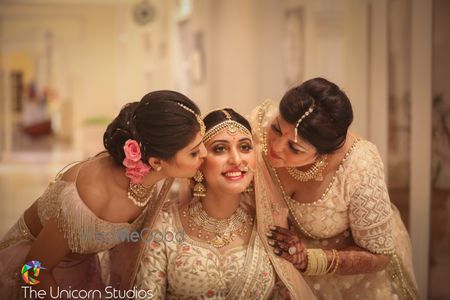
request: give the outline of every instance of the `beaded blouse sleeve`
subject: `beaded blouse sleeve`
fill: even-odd
[[[77,196],[76,190],[67,182],[60,180],[50,183],[43,195],[38,200],[38,214],[42,224],[45,225],[50,220],[54,220],[67,241],[69,247],[72,252],[86,254],[84,253],[98,252],[91,247],[97,248],[101,245],[96,243],[96,239],[94,239],[92,234],[96,232],[96,226],[95,222],[86,210]]]
[[[393,252],[394,248],[394,243],[392,233],[392,211],[389,197],[384,177],[383,164],[381,159],[375,146],[367,141],[360,141],[359,150],[354,152],[348,170],[348,185],[354,185],[353,192],[350,197],[349,208],[348,212],[351,229],[355,243],[361,247],[377,254],[388,254]]]
[[[44,193],[38,200],[38,212],[39,218],[44,226],[50,220],[55,221],[59,230],[63,233],[64,237],[67,241],[69,248],[73,253],[87,254],[96,253],[110,249],[122,241],[121,237],[135,229],[141,224],[142,216],[135,220],[132,225],[125,223],[111,223],[98,218],[86,205],[79,197],[78,192],[74,183],[61,180],[57,180],[52,182]]]
[[[135,281],[135,285],[138,290],[142,290],[151,291],[153,295],[153,299],[165,299],[167,286],[167,269],[168,261],[166,253],[167,251],[166,244],[163,240],[159,242],[155,241],[148,242],[145,246],[144,253],[140,262]],[[163,211],[155,224],[154,232],[167,232],[169,229],[167,225],[168,213]]]

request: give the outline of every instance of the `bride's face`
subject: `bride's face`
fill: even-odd
[[[301,167],[313,163],[317,156],[317,149],[300,137],[297,138],[297,142],[294,141],[294,125],[289,123],[280,116],[282,115],[277,115],[269,124],[269,128],[267,129],[268,155],[269,163],[274,167]]]
[[[243,193],[250,184],[254,176],[253,171],[255,168],[255,155],[253,149],[253,143],[251,137],[239,132],[232,136],[224,130],[213,138],[205,145],[208,153],[204,163],[201,168],[206,181],[206,186],[208,191],[218,191],[233,194]]]

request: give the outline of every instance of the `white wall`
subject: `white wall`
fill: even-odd
[[[45,77],[46,71],[39,67],[37,71],[41,84],[49,83],[55,87],[60,96],[58,100],[62,103],[69,101],[73,118],[74,142],[74,150],[80,151],[83,146],[81,126],[86,118],[99,115],[111,116],[116,110],[116,56],[115,10],[111,7],[106,6],[83,6],[71,5],[67,6],[49,5],[2,5],[0,9],[0,19],[2,23],[2,55],[17,51],[24,51],[37,59],[37,65],[44,63],[41,57],[45,55],[42,43],[45,32],[52,32],[54,36],[54,43],[52,49],[53,64],[51,80]],[[8,72],[8,62],[4,61],[2,65],[4,72]]]
[[[71,102],[74,119],[75,149],[82,151],[82,122],[87,118],[100,115],[113,117],[124,103],[139,100],[146,92],[157,89],[175,89],[185,93],[199,104],[204,111],[217,107],[230,106],[245,114],[266,98],[278,100],[291,85],[286,80],[286,69],[289,63],[285,60],[286,25],[284,19],[288,10],[298,7],[303,9],[305,30],[302,48],[304,52],[303,62],[304,66],[303,74],[296,83],[317,76],[323,76],[339,84],[349,95],[355,111],[354,129],[363,135],[368,136],[367,20],[366,1],[352,0],[329,1],[289,0],[284,1],[266,0],[236,0],[218,1],[192,0],[192,10],[189,16],[180,16],[179,1],[152,0],[151,4],[156,9],[155,19],[146,26],[137,25],[130,16],[135,2],[116,2],[111,5],[80,4],[50,5],[2,5],[0,15],[3,23],[13,22],[33,24],[42,31],[48,28],[56,33],[61,42],[59,52],[64,47],[64,58],[54,67],[66,78],[55,82]],[[180,43],[180,29],[193,36],[197,32],[202,32],[204,37],[204,53],[206,64],[206,78],[200,82],[193,82],[189,76],[191,48],[187,48]],[[20,37],[25,37],[25,28],[4,44],[11,45],[23,42]],[[181,29],[183,21],[188,24]]]

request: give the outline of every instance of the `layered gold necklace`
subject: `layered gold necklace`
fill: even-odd
[[[130,183],[128,189],[127,197],[133,202],[133,204],[139,207],[143,207],[147,205],[150,200],[156,196],[157,186],[156,184],[150,187],[147,187],[141,184],[136,184]]]
[[[248,228],[253,223],[253,219],[240,205],[230,218],[218,220],[209,216],[203,208],[201,201],[196,201],[190,204],[183,212],[183,216],[188,220],[188,226],[190,230],[198,232],[197,237],[206,240],[208,244],[216,248],[221,248],[226,246],[235,240],[237,236],[245,237]]]
[[[319,181],[323,181],[323,171],[326,167],[328,163],[326,160],[327,158],[327,154],[323,155],[320,155],[316,161],[311,167],[311,168],[305,171],[298,170],[297,168],[293,167],[287,167],[286,169],[289,175],[298,181],[304,182],[312,180]]]

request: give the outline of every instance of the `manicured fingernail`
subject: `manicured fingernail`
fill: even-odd
[[[266,236],[271,237],[272,237],[272,232],[266,232]]]
[[[272,230],[276,230],[277,229],[276,226],[270,226],[271,231]]]
[[[272,246],[274,246],[275,245],[275,241],[271,240],[268,240],[268,244]]]

